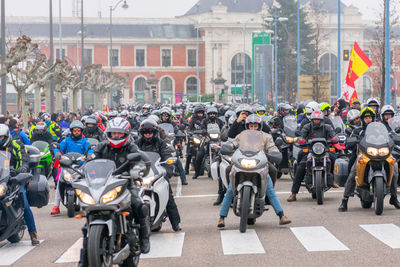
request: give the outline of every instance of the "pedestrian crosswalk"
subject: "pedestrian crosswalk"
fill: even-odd
[[[297,249],[302,249],[306,252],[313,252],[346,251],[357,250],[353,243],[347,244],[349,240],[342,240],[336,236],[338,229],[329,229],[329,226],[308,226],[306,227],[290,227],[286,234],[294,236],[298,242]],[[240,233],[239,230],[215,230],[215,234],[219,237],[222,255],[238,255],[261,254],[268,254],[268,248],[264,247],[263,244],[273,244],[274,240],[263,241],[261,237],[263,232],[255,227],[255,229],[247,229],[246,233]],[[174,258],[185,257],[185,240],[191,233],[155,233],[150,236],[151,248],[150,253],[141,255],[141,261],[158,258]],[[379,241],[383,246],[393,249],[400,249],[400,227],[394,224],[359,224],[352,226],[364,230],[357,231],[362,235],[367,235],[362,239],[370,238],[371,243]],[[0,266],[8,266],[13,264],[26,255],[34,249],[38,250],[40,247],[32,247],[29,241],[22,241],[16,244],[11,244],[3,241],[0,245]],[[66,263],[75,263],[79,261],[80,251],[82,244],[82,238],[80,238],[58,256],[55,261],[55,265]],[[293,237],[279,235],[279,238],[288,239]]]

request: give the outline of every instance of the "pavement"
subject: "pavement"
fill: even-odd
[[[224,230],[217,229],[216,225],[219,217],[220,206],[216,207],[211,204],[216,200],[217,182],[204,176],[194,180],[188,175],[189,186],[182,186],[176,176],[171,181],[181,217],[182,232],[174,233],[169,222],[164,223],[160,233],[153,233],[151,237],[151,250],[149,254],[141,256],[139,266],[295,266],[371,266],[375,265],[400,266],[400,212],[388,203],[389,197],[385,197],[385,208],[382,216],[376,216],[373,209],[362,209],[358,197],[349,199],[349,211],[341,214],[337,211],[344,188],[332,189],[325,194],[324,204],[319,206],[307,191],[301,191],[296,202],[288,203],[286,200],[290,193],[291,181],[289,177],[284,175],[276,184],[276,191],[286,215],[293,221],[290,225],[278,226],[278,219],[271,206],[243,235],[239,231],[239,219],[231,210],[226,220],[226,226]],[[65,207],[61,206],[61,215],[53,217],[49,216],[53,204],[39,209],[33,207],[39,238],[43,242],[37,247],[31,247],[27,231],[23,242],[12,245],[6,241],[0,242],[0,266],[55,266],[59,267],[77,266],[81,241],[81,228],[85,221],[67,217]]]

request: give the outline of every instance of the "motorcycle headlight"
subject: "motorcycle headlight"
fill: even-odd
[[[372,156],[377,156],[379,152],[377,148],[372,147],[368,147],[367,150],[367,154],[371,155]]]
[[[319,155],[323,154],[325,150],[325,146],[321,143],[317,143],[313,145],[312,149],[315,154]]]
[[[286,142],[289,143],[293,143],[297,141],[297,137],[290,137],[286,136]]]
[[[0,197],[4,196],[6,192],[6,187],[4,185],[0,184]]]
[[[201,142],[202,141],[198,138],[194,137],[193,140],[194,143],[196,144],[200,144]]]
[[[105,194],[103,195],[101,199],[101,203],[105,204],[116,199],[118,195],[122,190],[122,187],[120,186],[118,186],[113,189],[109,191]]]
[[[257,164],[257,161],[254,159],[242,159],[240,162],[242,167],[245,168],[252,169],[250,168],[255,168]]]
[[[378,151],[379,156],[385,156],[389,154],[389,148],[385,147],[384,148],[380,148]]]
[[[210,134],[210,138],[214,139],[218,139],[219,135],[220,134],[214,133],[216,134]]]
[[[78,196],[82,202],[88,205],[95,205],[95,202],[93,198],[88,194],[79,189],[76,189],[75,191]]]
[[[151,177],[146,177],[142,179],[142,186],[146,187],[146,188],[150,187],[150,186],[154,179],[154,176],[149,176]]]
[[[63,176],[64,180],[70,182],[72,178],[72,174],[66,170],[63,170]]]

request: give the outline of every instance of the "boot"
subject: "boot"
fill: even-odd
[[[140,241],[140,245],[141,253],[146,254],[150,251],[150,246],[149,235],[150,230],[148,224],[146,223],[146,219],[141,219],[140,222],[139,235]]]
[[[216,200],[213,204],[213,206],[217,206],[221,204],[223,200],[224,196],[223,194],[219,194],[217,199]]]
[[[36,232],[32,232],[30,233],[29,233],[31,240],[32,247],[33,246],[37,246],[41,243],[40,242],[37,237],[37,233]]]
[[[332,186],[334,188],[339,188],[340,186],[335,182],[337,181],[333,181]]]
[[[279,225],[284,225],[289,224],[291,223],[291,219],[290,221],[287,216],[282,216],[279,222]]]
[[[224,218],[220,217],[220,218],[217,225],[218,228],[224,228],[225,227]]]
[[[348,199],[344,198],[343,197],[342,202],[338,209],[340,213],[341,212],[345,212],[347,211],[347,207]]]
[[[289,202],[293,202],[297,200],[296,195],[297,194],[292,193],[287,200]]]
[[[391,196],[389,203],[395,207],[395,208],[400,209],[400,203],[397,198],[397,196]]]

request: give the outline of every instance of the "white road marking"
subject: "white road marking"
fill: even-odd
[[[388,246],[392,248],[400,248],[400,228],[397,226],[393,224],[368,224],[366,225],[360,225],[361,229],[362,228],[376,238]]]
[[[164,233],[160,234],[151,234],[150,239],[151,248],[149,254],[141,254],[140,257],[142,259],[157,258],[178,257],[182,257],[182,252],[184,241],[185,233]]]
[[[223,251],[224,255],[248,254],[264,254],[265,251],[254,229],[247,229],[246,233],[240,233],[239,230],[225,230],[221,231],[221,239]]]
[[[181,196],[182,186],[181,180],[179,176],[177,183],[176,190],[176,194],[175,192],[176,197],[180,197]]]
[[[322,226],[316,226],[314,227],[294,227],[290,228],[296,237],[304,247],[308,251],[335,251],[350,250],[324,227]]]
[[[11,265],[14,263],[23,256],[32,250],[37,247],[31,245],[31,241],[25,240],[26,241],[21,241],[17,243],[8,243],[0,248],[0,265]],[[44,242],[40,239],[40,243]]]
[[[187,195],[176,197],[177,198],[202,198],[211,197],[215,197],[219,195],[217,194],[206,194],[204,195]]]
[[[55,263],[63,263],[74,262],[78,262],[80,257],[80,250],[82,247],[83,238],[80,238],[65,252],[59,257]]]

